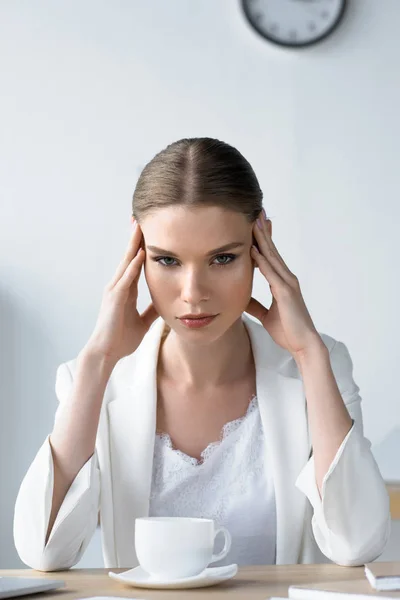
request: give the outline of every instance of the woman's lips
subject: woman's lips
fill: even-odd
[[[186,327],[193,328],[200,328],[205,326],[211,323],[218,315],[196,319],[188,318],[181,318],[180,320]]]

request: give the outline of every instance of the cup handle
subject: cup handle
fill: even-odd
[[[225,542],[224,547],[221,552],[217,554],[213,554],[211,560],[209,564],[219,561],[226,557],[230,550],[232,541],[231,535],[228,530],[224,527],[220,527],[215,531],[214,541],[219,533],[224,533]]]

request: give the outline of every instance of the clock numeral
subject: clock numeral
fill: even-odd
[[[308,30],[312,32],[316,30],[316,24],[313,22],[309,22],[308,25]]]
[[[297,31],[295,30],[290,30],[289,33],[289,38],[292,40],[296,40],[297,38]]]

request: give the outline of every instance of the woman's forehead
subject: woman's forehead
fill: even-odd
[[[141,221],[141,226],[143,230],[161,226],[172,226],[176,227],[185,226],[193,226],[198,227],[216,222],[220,226],[239,226],[245,224],[250,225],[244,215],[218,206],[202,206],[198,207],[178,206],[170,206],[168,207],[161,207],[145,216]]]

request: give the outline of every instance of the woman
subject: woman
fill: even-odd
[[[212,518],[229,529],[233,537],[232,549],[225,562],[244,564],[279,564],[333,561],[342,565],[359,565],[373,560],[382,552],[390,532],[389,502],[385,486],[363,431],[359,389],[353,379],[351,359],[345,344],[317,331],[304,302],[298,279],[288,268],[272,240],[272,227],[262,208],[262,193],[252,167],[234,147],[208,137],[176,141],[154,157],[141,173],[133,197],[134,230],[125,255],[104,292],[99,317],[91,337],[77,358],[58,367],[55,391],[60,402],[52,433],[46,438],[22,482],[15,507],[14,540],[21,559],[32,568],[46,571],[69,568],[79,561],[95,529],[100,514],[105,567],[132,567],[138,565],[134,547],[134,518],[149,515],[199,516]],[[269,309],[251,297],[254,268],[259,269],[274,298]],[[143,266],[152,302],[141,316],[137,310],[137,284]],[[212,317],[194,320],[204,314]]]

